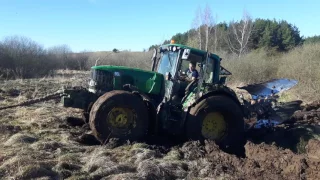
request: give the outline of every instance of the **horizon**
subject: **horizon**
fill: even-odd
[[[133,52],[146,50],[152,45],[161,43],[165,40],[169,40],[174,35],[178,33],[184,33],[192,28],[192,22],[199,5],[203,9],[207,3],[210,6],[213,18],[218,17],[217,23],[241,19],[243,11],[246,10],[251,16],[253,20],[258,18],[275,20],[279,21],[284,20],[296,26],[299,30],[302,37],[310,37],[316,35],[320,35],[320,25],[317,23],[320,19],[316,8],[320,3],[307,0],[302,3],[296,0],[279,2],[272,0],[267,3],[256,2],[252,0],[239,1],[231,0],[220,2],[215,0],[210,2],[202,0],[186,2],[182,1],[171,2],[167,0],[151,3],[147,1],[131,2],[121,1],[84,0],[78,1],[74,0],[70,0],[66,2],[61,0],[55,1],[43,1],[39,0],[29,1],[14,0],[10,1],[2,0],[0,7],[0,21],[4,22],[0,31],[1,39],[10,36],[23,36],[31,39],[42,45],[46,48],[65,44],[69,46],[73,52],[79,52],[85,50],[92,52],[101,51],[111,51],[115,48],[121,50],[129,50]],[[299,12],[298,16],[294,12]]]

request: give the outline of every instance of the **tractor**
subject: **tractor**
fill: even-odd
[[[280,111],[276,102],[277,94],[290,89],[298,83],[298,81],[289,79],[275,79],[265,82],[236,88],[246,90],[251,96],[251,101],[246,101],[241,94],[239,98],[233,90],[225,85],[226,79],[231,73],[221,65],[222,58],[212,53],[172,42],[153,50],[151,70],[145,70],[123,66],[97,65],[91,67],[91,73],[88,87],[64,87],[56,92],[43,97],[29,100],[12,105],[0,107],[0,110],[29,105],[47,100],[61,98],[61,102],[64,107],[83,109],[83,120],[88,124],[95,138],[103,144],[112,138],[116,138],[120,140],[138,141],[148,137],[164,137],[181,140],[196,140],[202,142],[206,140],[215,141],[221,148],[230,152],[236,152],[242,149],[245,142],[245,132],[252,127],[245,123],[245,119],[256,119],[257,123],[269,121],[275,121],[281,123],[290,118],[290,114],[286,114]]]
[[[85,109],[83,115],[93,134],[102,144],[111,138],[135,141],[141,140],[147,136],[158,135],[169,135],[169,137],[187,140],[213,140],[222,147],[228,148],[237,147],[243,143],[244,135],[244,116],[243,109],[234,91],[224,85],[226,78],[231,73],[220,65],[222,59],[218,55],[180,44],[171,43],[154,50],[151,70],[144,70],[121,66],[101,65],[92,67],[90,80],[88,89],[72,90],[64,90],[68,96],[62,96],[62,102],[65,107],[73,107]],[[190,63],[194,64],[199,76],[192,79],[185,73]]]

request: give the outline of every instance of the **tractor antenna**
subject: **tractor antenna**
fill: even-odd
[[[97,65],[97,63],[100,59],[100,57],[96,60],[95,65],[96,67]]]

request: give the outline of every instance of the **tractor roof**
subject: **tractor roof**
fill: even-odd
[[[177,46],[184,49],[190,49],[192,53],[197,54],[201,56],[207,55],[206,54],[207,52],[203,50],[198,49],[184,45],[180,44],[165,44],[163,45],[162,46],[162,47],[173,46]],[[210,57],[216,59],[220,60],[220,57],[218,55],[211,53],[210,52]]]

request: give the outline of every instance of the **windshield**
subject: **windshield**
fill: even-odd
[[[165,73],[170,72],[172,76],[175,72],[175,67],[177,62],[178,56],[178,52],[174,52],[166,51],[168,52],[164,52],[162,55],[158,69],[158,72],[162,74],[167,74]]]

